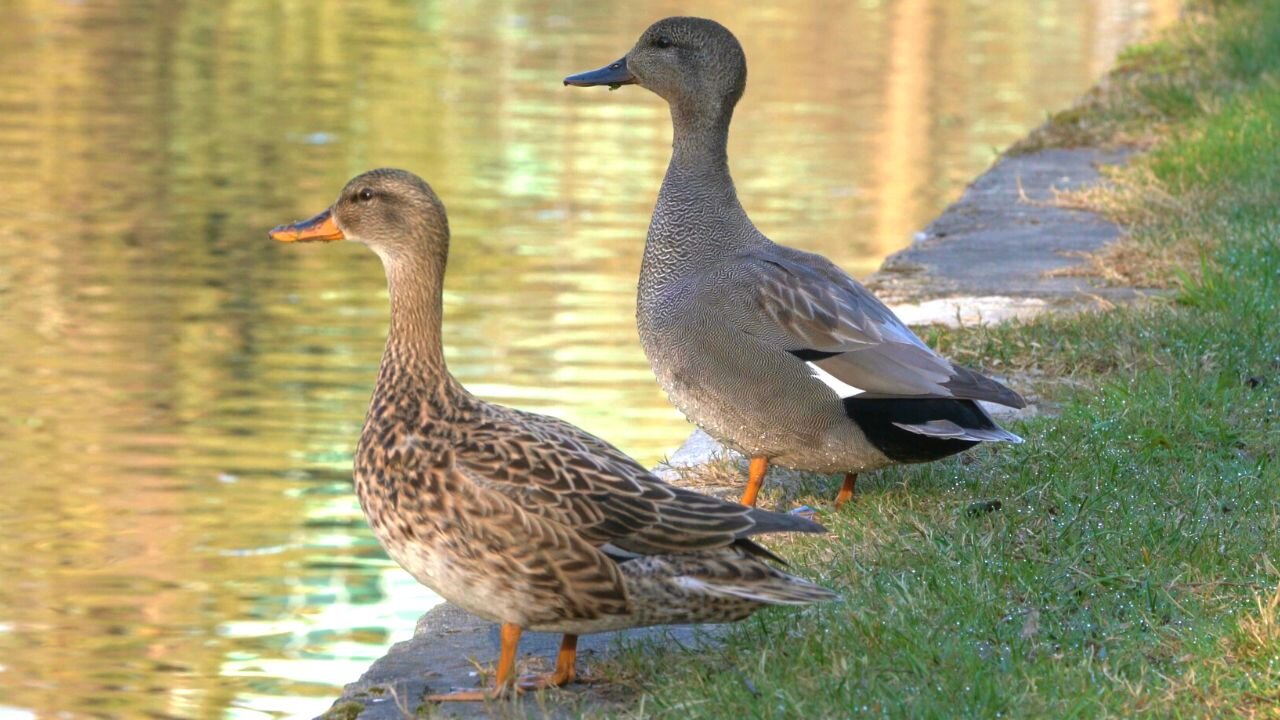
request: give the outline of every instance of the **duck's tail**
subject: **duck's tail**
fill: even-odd
[[[733,578],[720,576],[711,578],[683,575],[675,580],[684,587],[712,596],[736,598],[765,605],[804,605],[831,600],[838,597],[835,592],[792,574],[770,568],[769,576],[762,578]]]
[[[671,555],[646,558],[672,588],[714,605],[716,600],[745,601],[753,605],[802,605],[834,599],[838,596],[833,592],[810,581],[774,567],[737,542],[732,547],[683,555]]]

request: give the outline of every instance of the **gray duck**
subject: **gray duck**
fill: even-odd
[[[426,182],[406,171],[379,168],[349,181],[331,208],[308,220],[274,228],[269,237],[282,242],[349,240],[365,244],[382,260],[389,284],[391,327],[354,461],[354,484],[362,509],[379,542],[401,567],[449,602],[501,626],[501,650],[494,689],[432,695],[431,700],[481,700],[514,691],[563,685],[576,678],[576,640],[582,634],[661,624],[735,622],[768,605],[800,605],[833,598],[832,592],[773,567],[778,558],[749,538],[769,532],[824,532],[820,525],[801,517],[763,511],[667,485],[612,445],[562,420],[487,403],[468,392],[447,370],[441,342],[442,290],[450,234],[444,206]],[[516,682],[514,666],[520,634],[525,629],[565,634],[553,673]]]
[[[681,412],[718,440],[752,458],[742,503],[753,506],[770,462],[810,472],[845,473],[836,508],[853,496],[857,474],[895,464],[934,461],[988,441],[1021,442],[1019,437],[997,426],[978,400],[1023,408],[1024,399],[1001,383],[953,363],[933,351],[867,289],[825,257],[773,243],[753,225],[739,201],[727,164],[727,138],[733,111],[746,86],[746,55],[731,32],[712,20],[674,16],[652,24],[623,58],[605,67],[565,78],[566,86],[640,85],[668,101],[674,127],[673,150],[649,228],[638,285],[637,322],[641,343],[661,386]]]

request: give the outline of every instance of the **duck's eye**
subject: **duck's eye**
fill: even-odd
[[[374,193],[372,189],[368,188],[362,188],[358,193],[358,198],[363,201],[368,201],[374,198]]]
[[[658,35],[652,42],[653,45],[658,48],[667,48],[672,46],[673,44],[672,40],[667,35]]]

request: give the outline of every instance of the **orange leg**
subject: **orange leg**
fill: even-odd
[[[501,648],[494,689],[490,690],[459,691],[441,694],[433,694],[426,697],[428,702],[462,701],[482,701],[501,698],[511,691],[518,693],[523,692],[515,684],[514,671],[518,645],[522,630],[519,626],[509,623],[503,623],[500,630]]]
[[[526,690],[534,690],[562,686],[572,682],[576,679],[576,652],[577,636],[572,634],[564,634],[558,655],[555,670],[552,674],[522,678],[519,686]]]
[[[848,500],[852,499],[855,489],[857,477],[857,473],[846,473],[842,486],[835,500],[835,507],[838,511]]]
[[[753,456],[750,461],[748,482],[740,501],[741,504],[754,507],[765,476],[767,472],[769,463],[768,458],[761,456]]]

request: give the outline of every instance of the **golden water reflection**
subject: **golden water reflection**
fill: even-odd
[[[731,152],[742,199],[761,228],[780,241],[824,253],[861,275],[897,249],[1007,143],[1088,86],[1124,43],[1175,12],[1174,0],[901,0],[897,2],[574,2],[547,0],[463,3],[285,0],[280,3],[10,0],[0,4],[6,27],[0,66],[0,518],[0,717],[284,717],[315,712],[412,624],[435,599],[388,563],[366,530],[349,489],[350,458],[383,340],[386,302],[380,265],[359,247],[277,247],[264,240],[264,228],[323,208],[349,176],[375,165],[399,165],[426,175],[448,204],[455,233],[448,285],[446,342],[452,370],[475,391],[494,400],[562,415],[652,463],[689,431],[658,391],[634,339],[632,299],[644,232],[668,151],[669,122],[659,99],[632,87],[614,94],[562,89],[560,77],[614,60],[654,18],[685,11],[719,18],[736,31],[751,58],[751,83],[734,128]]]

